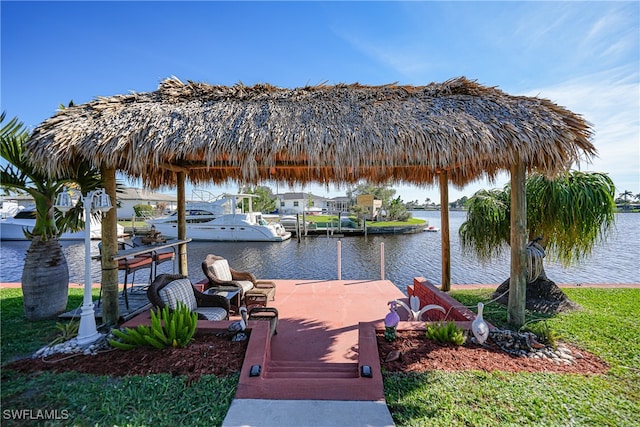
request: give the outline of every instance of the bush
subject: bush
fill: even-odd
[[[68,323],[63,323],[57,322],[55,326],[58,333],[57,337],[53,341],[49,343],[49,347],[72,339],[77,337],[79,329],[79,320],[75,320],[71,319]]]
[[[137,218],[143,218],[151,216],[153,212],[153,208],[151,205],[143,204],[138,204],[133,207],[135,214]]]
[[[539,321],[524,325],[521,330],[527,331],[533,333],[537,337],[539,342],[546,345],[550,346],[555,349],[557,345],[557,341],[561,338],[557,331],[556,331],[549,326],[547,322],[543,321]]]
[[[427,324],[426,329],[426,335],[428,339],[443,343],[451,343],[459,346],[465,343],[465,337],[462,329],[454,322],[448,322],[444,323],[440,322],[436,324]]]
[[[170,311],[166,306],[162,309],[157,311],[151,310],[151,326],[140,325],[135,329],[125,327],[124,331],[116,329],[112,331],[115,336],[121,340],[110,340],[109,343],[114,347],[126,350],[132,349],[139,346],[150,346],[158,348],[163,348],[171,346],[176,347],[185,347],[192,339],[197,327],[197,314],[190,311],[183,303],[179,302],[176,310]]]

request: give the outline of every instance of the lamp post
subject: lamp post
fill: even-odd
[[[91,217],[93,212],[106,212],[112,208],[110,199],[103,189],[94,190],[89,192],[84,196],[77,190],[68,190],[66,189],[57,196],[55,207],[64,212],[70,210],[74,205],[70,192],[78,194],[78,202],[82,201],[84,209],[85,229],[85,277],[83,302],[77,339],[78,344],[82,345],[89,344],[97,340],[101,335],[97,330],[95,319],[94,305],[92,301],[91,284],[92,286],[91,273]]]

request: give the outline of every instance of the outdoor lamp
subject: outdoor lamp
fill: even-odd
[[[63,212],[68,212],[74,205],[71,196],[69,195],[68,188],[64,187],[62,192],[56,196],[55,207],[59,210]]]
[[[108,194],[105,193],[104,189],[99,189],[94,195],[91,200],[92,206],[92,211],[97,211],[105,213],[111,209],[112,205]]]
[[[78,344],[83,345],[89,344],[97,340],[101,336],[96,327],[94,305],[92,301],[91,288],[92,283],[91,278],[91,219],[92,213],[97,212],[103,213],[109,211],[112,207],[110,199],[107,193],[102,189],[88,192],[84,197],[78,190],[73,189],[69,190],[65,187],[61,193],[56,196],[55,207],[64,212],[69,210],[75,205],[69,192],[72,191],[79,194],[78,202],[82,201],[84,206],[85,232],[85,273],[84,294],[77,340]]]

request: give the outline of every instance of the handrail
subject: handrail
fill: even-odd
[[[138,246],[130,249],[120,250],[118,251],[117,255],[111,258],[112,261],[116,261],[130,257],[158,251],[158,250],[176,246],[186,243],[191,242],[192,238],[188,238],[183,240],[178,239],[168,240],[165,242],[152,245]]]

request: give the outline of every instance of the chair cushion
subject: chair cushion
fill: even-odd
[[[225,258],[220,260],[215,260],[209,267],[209,269],[219,280],[224,281],[233,281],[232,277],[228,262]]]
[[[242,288],[242,292],[243,294],[248,291],[254,288],[254,286],[253,282],[249,281],[236,281],[241,287]]]
[[[200,307],[193,311],[204,316],[208,320],[212,321],[225,320],[227,317],[227,312],[224,308],[218,307]]]
[[[182,279],[174,280],[162,288],[158,293],[160,298],[171,310],[176,310],[178,301],[183,302],[191,311],[195,311],[197,308],[197,303],[190,280],[187,277]]]

